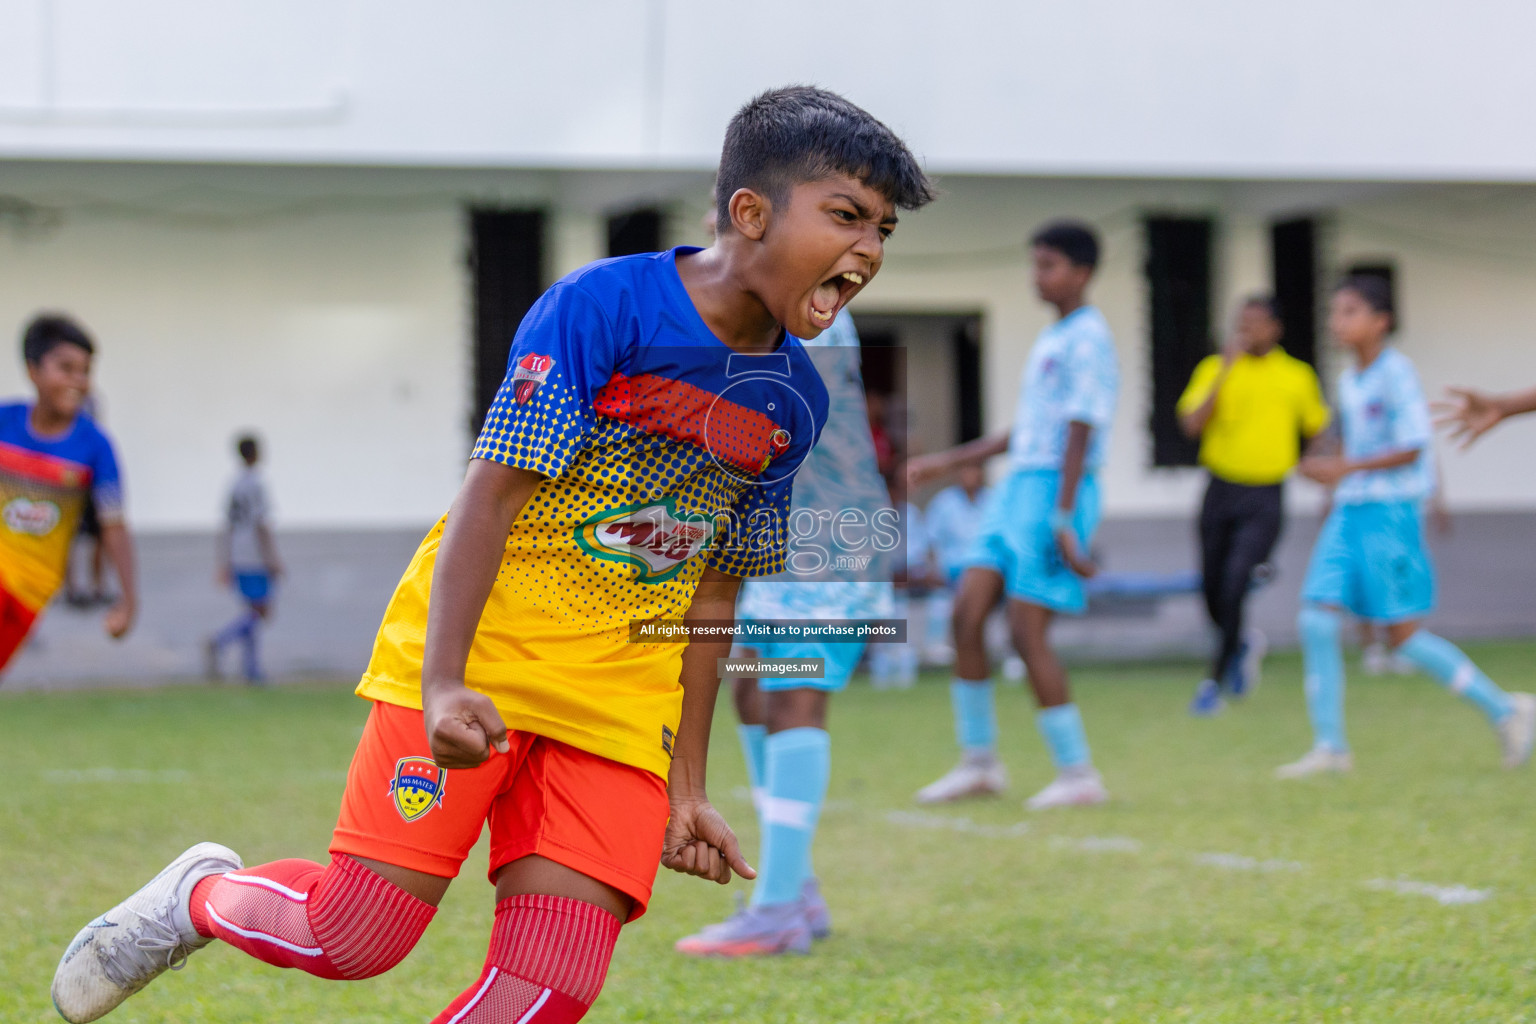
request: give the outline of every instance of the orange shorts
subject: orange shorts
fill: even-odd
[[[506,864],[536,853],[618,889],[636,901],[630,921],[645,913],[659,863],[670,809],[664,781],[656,775],[535,734],[510,732],[511,749],[472,769],[441,770],[433,763],[421,711],[376,701],[373,706],[352,763],[330,852],[372,859],[442,877],[455,877],[488,820],[490,827],[490,879]]]
[[[36,621],[37,615],[35,611],[26,605],[4,588],[0,586],[0,670],[3,670],[19,649]]]

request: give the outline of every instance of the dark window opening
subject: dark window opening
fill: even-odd
[[[472,436],[478,436],[487,413],[505,377],[511,347],[520,322],[540,295],[544,218],[543,212],[472,209],[469,263],[472,277],[474,345],[473,372],[473,405],[469,427]]]
[[[1197,460],[1198,442],[1185,436],[1177,423],[1176,404],[1198,362],[1211,352],[1211,257],[1213,222],[1206,218],[1148,217],[1145,222],[1147,259],[1145,270],[1149,291],[1152,392],[1151,427],[1154,467],[1195,465]]]
[[[968,318],[957,325],[952,340],[952,356],[955,369],[955,396],[958,413],[957,442],[963,443],[979,438],[983,433],[982,382],[982,356],[979,318]]]
[[[1315,367],[1317,363],[1318,290],[1317,222],[1309,217],[1274,223],[1270,231],[1274,296],[1280,305],[1284,331],[1281,344],[1290,355]]]
[[[641,208],[609,217],[607,223],[607,255],[613,257],[661,251],[662,245],[663,215],[660,210],[653,208]]]

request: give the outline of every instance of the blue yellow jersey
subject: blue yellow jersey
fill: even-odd
[[[88,497],[93,497],[102,523],[117,522],[123,512],[118,464],[111,443],[89,416],[79,416],[67,432],[51,436],[35,435],[30,426],[31,407],[24,403],[0,405],[0,586],[32,610],[41,610],[63,581],[70,546]]]
[[[737,576],[764,576],[782,568],[794,476],[827,418],[827,392],[799,341],[787,335],[773,353],[738,354],[715,337],[699,315],[679,278],[675,251],[600,261],[554,284],[523,320],[513,344],[508,370],[472,455],[546,476],[514,523],[466,665],[466,685],[491,697],[511,729],[533,732],[665,776],[681,707],[681,643],[632,642],[632,623],[682,618],[706,566]],[[446,515],[425,537],[389,604],[359,694],[377,700],[418,708],[430,583]]]

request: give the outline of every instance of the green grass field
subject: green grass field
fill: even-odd
[[[1479,716],[1424,679],[1351,680],[1349,713],[1358,766],[1353,777],[1274,783],[1270,770],[1308,747],[1297,659],[1276,657],[1264,687],[1248,704],[1216,720],[1192,721],[1184,713],[1193,665],[1081,669],[1074,678],[1095,752],[1116,800],[1109,806],[1025,817],[1018,801],[1049,777],[1023,689],[1000,691],[1005,751],[1016,787],[1010,798],[917,812],[910,794],[950,765],[954,753],[946,688],[935,676],[910,692],[874,692],[860,684],[833,702],[834,773],[816,856],[837,932],[809,957],[749,962],[691,962],[670,951],[676,938],[729,912],[729,892],[691,878],[661,877],[650,914],[623,935],[605,991],[587,1021],[1474,1022],[1536,1021],[1536,777],[1499,770],[1496,744]],[[47,990],[59,953],[80,925],[143,882],[188,844],[206,837],[234,846],[250,864],[289,855],[322,859],[349,760],[366,708],[345,688],[310,687],[258,692],[229,688],[57,695],[0,695],[0,755],[11,796],[0,835],[0,1022],[56,1021]],[[414,955],[386,977],[343,985],[265,966],[217,943],[125,1004],[112,1022],[425,1022],[479,973],[493,908],[480,846]],[[713,758],[712,793],[755,855],[754,829],[727,703],[722,701]],[[1513,688],[1536,689],[1532,645],[1475,647],[1488,672]]]

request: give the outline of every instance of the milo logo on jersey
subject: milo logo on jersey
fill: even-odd
[[[524,405],[530,401],[536,391],[547,379],[555,363],[553,357],[536,354],[530,354],[519,359],[514,370],[514,398],[517,404]]]
[[[700,514],[678,516],[672,499],[662,503],[627,506],[606,510],[589,518],[576,529],[576,540],[581,548],[594,557],[634,565],[638,570],[636,582],[654,583],[668,581],[676,576],[687,561],[703,551],[715,534],[715,525],[711,519]]]
[[[44,500],[32,500],[25,497],[15,497],[4,505],[0,515],[7,527],[14,532],[41,537],[51,533],[61,519],[61,509],[55,502]]]
[[[389,793],[397,810],[406,822],[416,821],[441,802],[445,785],[445,772],[428,757],[408,756],[398,760],[395,771],[389,786]]]

